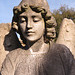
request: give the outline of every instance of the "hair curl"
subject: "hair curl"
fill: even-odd
[[[44,38],[45,36],[45,42],[52,41],[56,36],[56,30],[55,32],[56,23],[55,19],[52,15],[50,11],[51,10],[46,10],[44,7],[40,6],[38,6],[34,5],[36,6],[33,5],[24,4],[14,7],[13,12],[14,14],[12,22],[12,28],[17,32],[21,35],[20,36],[24,43],[26,43],[26,39],[24,38],[22,34],[18,23],[20,22],[18,22],[19,16],[20,14],[26,11],[29,7],[34,11],[38,13],[41,12],[43,19],[44,17],[45,25],[45,33]],[[53,29],[51,32],[52,27]]]

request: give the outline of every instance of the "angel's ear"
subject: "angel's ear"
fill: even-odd
[[[18,29],[17,22],[13,22],[13,24],[12,28],[18,31]]]

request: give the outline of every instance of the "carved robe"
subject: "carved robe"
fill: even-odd
[[[74,65],[74,60],[72,55],[68,48],[63,45],[57,44],[53,44],[48,50],[48,52],[39,54],[34,53],[36,54],[31,54],[29,50],[24,50],[19,48],[19,49],[12,51],[8,54],[3,64],[2,70],[1,71],[1,75],[75,75],[75,73],[73,71],[74,67],[73,69]]]

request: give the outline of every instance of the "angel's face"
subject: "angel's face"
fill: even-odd
[[[44,19],[42,17],[41,13],[37,13],[34,11],[31,10],[33,9],[28,8],[27,11],[24,12],[20,14],[19,23],[21,31],[25,39],[31,41],[35,41],[41,38],[42,36],[43,38],[44,30],[45,30],[45,26]]]

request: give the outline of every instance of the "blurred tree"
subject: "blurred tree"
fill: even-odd
[[[75,24],[75,8],[70,8],[66,5],[61,6],[58,10],[54,10],[53,13],[54,18],[55,17],[57,24],[56,30],[57,34],[57,38],[58,37],[59,31],[60,26],[63,19],[65,18],[72,19],[74,22]]]

